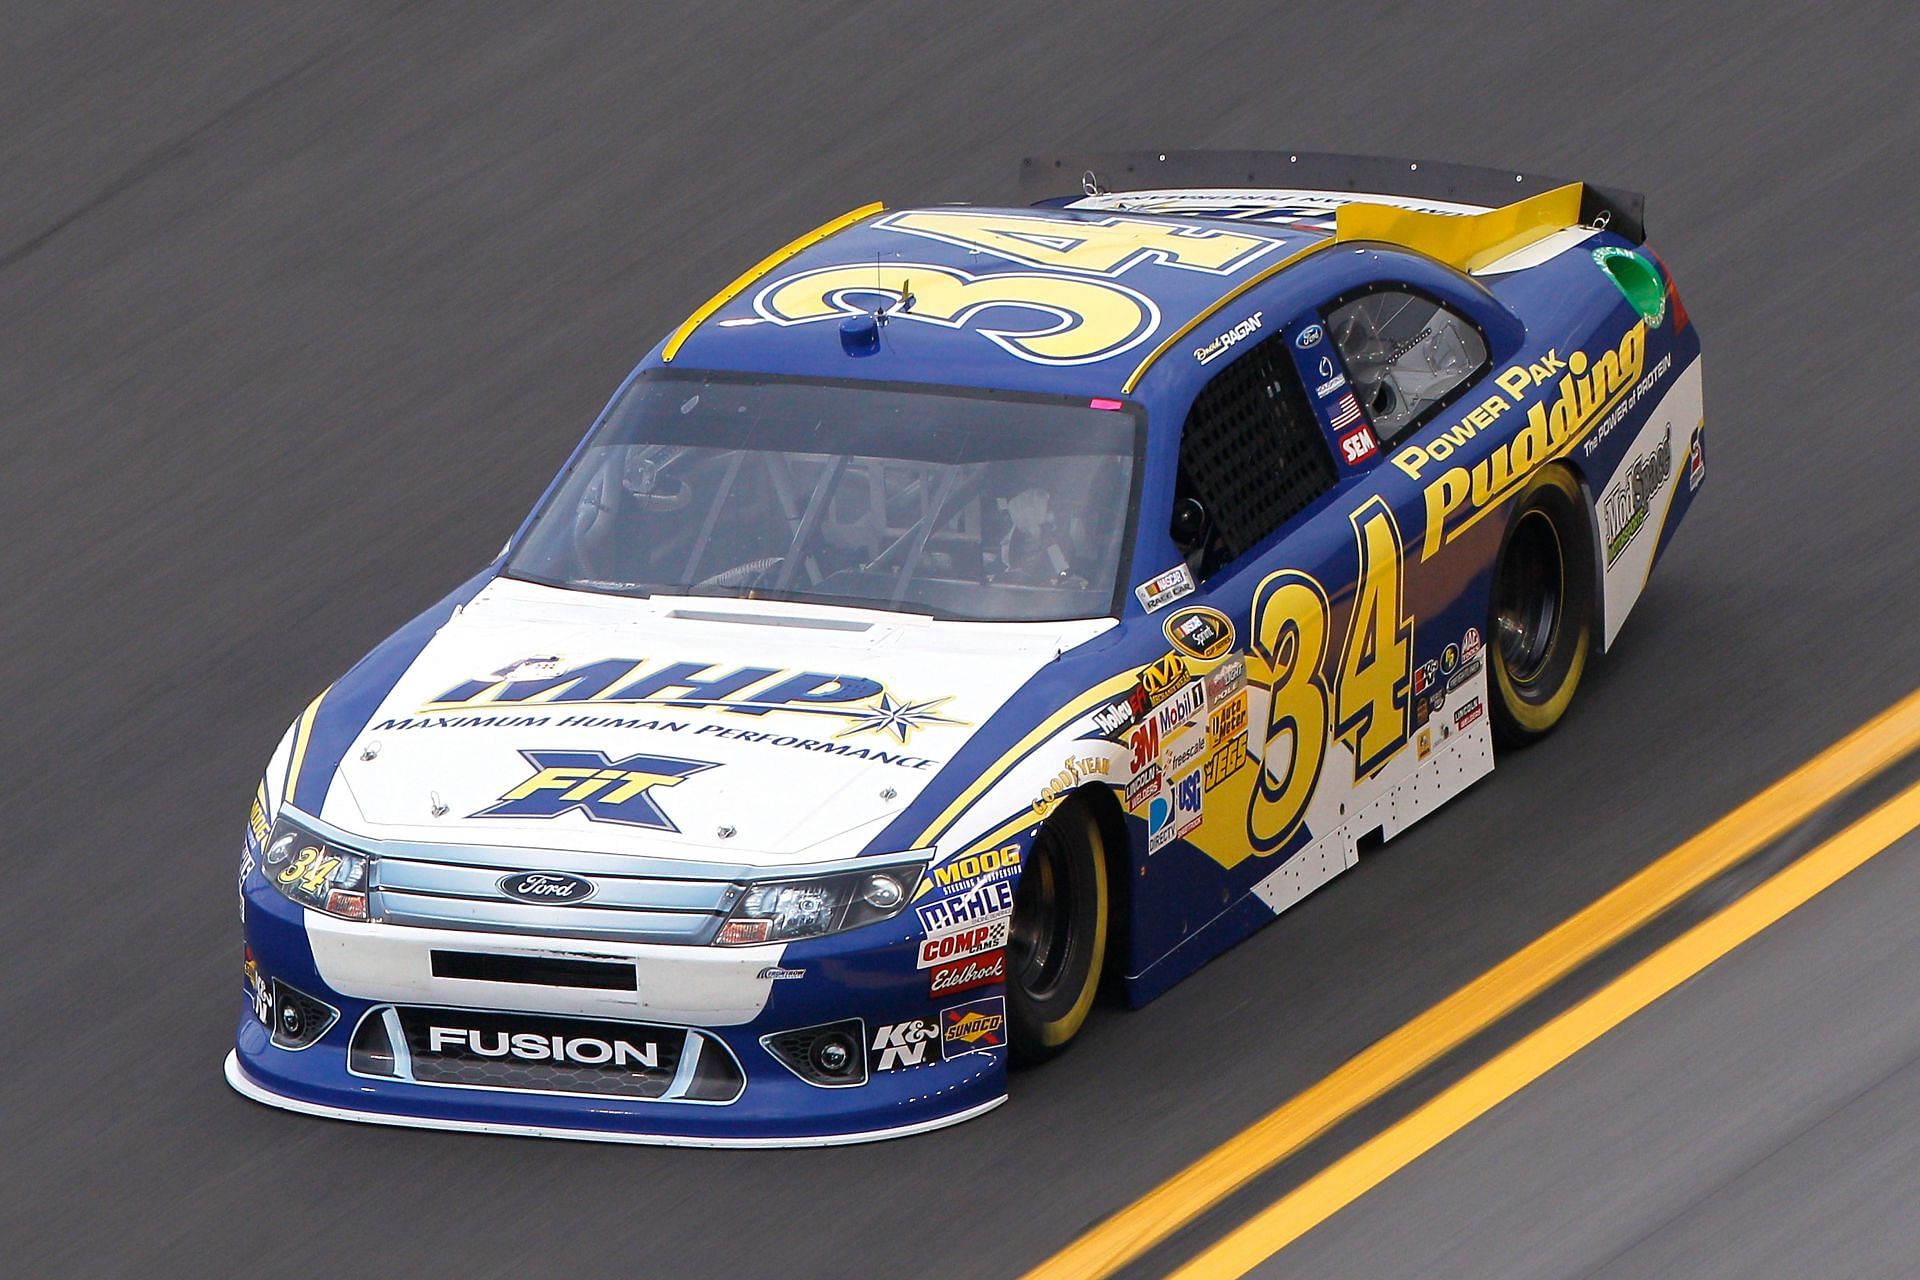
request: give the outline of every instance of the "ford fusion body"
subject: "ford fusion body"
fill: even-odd
[[[1087,190],[1027,208],[860,209],[787,247],[714,298],[641,361],[499,558],[363,658],[294,720],[259,780],[242,853],[243,1001],[227,1079],[250,1098],[312,1114],[422,1127],[691,1144],[802,1144],[892,1136],[956,1122],[1005,1100],[1010,1057],[1045,1058],[1073,1038],[1105,974],[1133,1005],[1149,1000],[1492,769],[1495,749],[1541,736],[1564,714],[1586,664],[1614,639],[1705,475],[1698,335],[1641,230],[1637,197],[1431,165],[1414,188],[1404,167],[1330,157],[1177,157],[1075,162]]]

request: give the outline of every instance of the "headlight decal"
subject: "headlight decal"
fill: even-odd
[[[369,856],[331,843],[283,815],[275,824],[262,861],[262,872],[269,884],[291,901],[347,920],[368,920]]]
[[[879,868],[749,884],[719,930],[714,944],[725,946],[752,945],[814,938],[886,920],[901,913],[925,866],[916,862]]]

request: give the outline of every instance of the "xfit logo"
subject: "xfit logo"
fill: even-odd
[[[713,763],[637,753],[614,762],[600,751],[545,750],[519,752],[536,773],[510,790],[494,804],[470,816],[477,817],[522,817],[551,818],[577,810],[589,819],[667,831],[679,830],[651,795],[653,788],[675,786],[689,776],[717,766]]]

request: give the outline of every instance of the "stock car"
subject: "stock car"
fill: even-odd
[[[1025,162],[1026,206],[857,209],[790,243],[732,282],[642,359],[498,558],[375,649],[303,711],[273,753],[253,799],[240,867],[244,999],[226,1079],[248,1098],[313,1115],[441,1129],[701,1145],[815,1144],[910,1134],[976,1116],[1006,1100],[1009,1063],[1048,1059],[1075,1037],[1102,987],[1142,1005],[1491,771],[1496,756],[1560,722],[1595,655],[1610,646],[1703,482],[1700,341],[1629,193],[1510,172],[1298,153],[1141,153]]]

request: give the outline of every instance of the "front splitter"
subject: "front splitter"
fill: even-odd
[[[961,1112],[911,1125],[844,1134],[783,1137],[699,1137],[660,1135],[571,1127],[555,1127],[410,1116],[312,1103],[273,1092],[247,1075],[233,1050],[226,1056],[224,1075],[230,1086],[245,1097],[268,1106],[317,1117],[390,1126],[441,1131],[563,1139],[639,1145],[720,1148],[789,1148],[846,1145],[909,1136],[954,1125],[991,1111],[1006,1101],[1004,1095]]]

